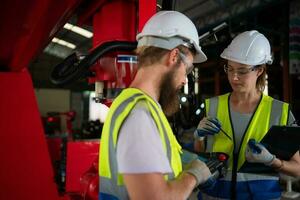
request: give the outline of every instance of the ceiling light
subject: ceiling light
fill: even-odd
[[[205,105],[204,103],[201,103],[200,108],[203,109],[204,109]]]
[[[200,40],[206,37],[211,33],[207,32],[205,33],[200,36],[199,35],[199,40]]]
[[[213,27],[213,31],[217,32],[218,31],[228,26],[226,22],[224,22],[222,23],[214,28]]]
[[[76,47],[77,46],[69,42],[59,39],[54,37],[52,40],[52,42],[59,44],[63,46],[65,46],[71,49],[75,49]]]
[[[183,96],[182,98],[181,96],[181,102],[183,103],[187,102],[187,97]]]
[[[201,109],[198,108],[195,113],[196,115],[200,115],[201,113]]]
[[[70,24],[71,23],[66,23],[64,26],[65,29],[72,31],[83,36],[87,38],[91,38],[93,35],[93,33],[89,31],[74,25]]]

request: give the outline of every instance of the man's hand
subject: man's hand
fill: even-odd
[[[212,135],[216,134],[220,131],[221,125],[221,124],[217,118],[208,117],[204,117],[200,122],[195,132],[194,133],[194,137],[196,138],[200,138],[208,135]]]
[[[211,173],[209,169],[206,165],[205,163],[198,159],[194,159],[190,164],[190,165],[187,170],[184,171],[191,174],[196,178],[196,188],[199,185],[203,184],[211,177]]]
[[[247,146],[245,154],[247,161],[253,163],[262,163],[268,166],[270,166],[274,160],[275,159],[275,155],[271,154],[262,144],[258,143],[253,139],[250,139]]]
[[[214,187],[217,181],[216,180],[213,176],[210,176],[207,181],[202,184],[201,183],[198,187],[200,190],[204,190],[209,189]]]

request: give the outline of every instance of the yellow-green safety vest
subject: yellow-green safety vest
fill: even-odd
[[[276,100],[269,96],[262,94],[261,100],[252,116],[242,140],[238,155],[237,170],[239,170],[245,162],[245,152],[249,139],[254,139],[260,142],[264,137],[269,129],[273,125],[286,125],[288,120],[289,109],[289,105],[287,103]],[[231,119],[230,115],[229,102],[230,93],[208,99],[205,100],[206,112],[206,116],[217,117],[222,125],[222,129],[227,133],[228,133],[232,140],[228,138],[222,133],[214,135],[211,140],[207,142],[207,151],[218,152],[223,152],[229,155],[228,167],[229,171],[233,166],[234,138]]]
[[[180,156],[181,148],[174,135],[167,119],[158,104],[150,97],[138,89],[132,88],[128,88],[123,90],[119,96],[114,101],[110,108],[108,115],[104,124],[101,139],[99,157],[99,183],[100,195],[103,194],[119,199],[128,199],[128,194],[124,185],[122,175],[118,173],[116,155],[116,147],[119,131],[124,121],[138,102],[142,102],[147,108],[153,118],[158,130],[166,156],[167,156],[173,173],[164,178],[169,180],[177,177],[182,170],[181,160]]]

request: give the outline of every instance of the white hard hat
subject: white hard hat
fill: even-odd
[[[253,31],[247,31],[240,34],[234,38],[229,46],[222,52],[221,57],[225,59],[244,64],[249,65],[272,64],[272,60],[270,44],[267,38],[262,34],[255,30],[251,30]]]
[[[170,50],[180,45],[190,46],[195,48],[196,52],[194,59],[194,63],[198,63],[206,61],[207,59],[206,55],[204,54],[199,45],[199,38],[197,30],[195,26],[191,20],[183,14],[179,12],[175,11],[160,11],[150,18],[147,22],[143,28],[142,32],[137,35],[136,38],[138,42],[138,47],[143,46],[153,46],[162,48]]]

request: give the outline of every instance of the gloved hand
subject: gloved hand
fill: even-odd
[[[275,158],[275,155],[271,154],[262,144],[258,143],[253,139],[250,139],[247,146],[245,154],[246,158],[247,161],[253,163],[262,163],[268,166],[270,166]]]
[[[194,159],[190,164],[187,170],[184,171],[191,174],[196,178],[196,188],[199,185],[203,184],[211,177],[211,173],[209,169],[206,165],[205,163],[198,159]]]
[[[188,151],[184,149],[182,150],[181,159],[182,165],[184,169],[188,168],[190,164],[193,160],[198,159],[198,155],[189,151]]]
[[[209,177],[207,181],[202,184],[201,184],[197,187],[201,190],[206,190],[214,187],[217,181],[216,180],[212,175],[211,177]]]
[[[213,135],[219,132],[221,127],[221,124],[217,118],[209,117],[204,117],[200,122],[195,132],[194,133],[194,137],[196,138],[200,138],[209,135]]]

